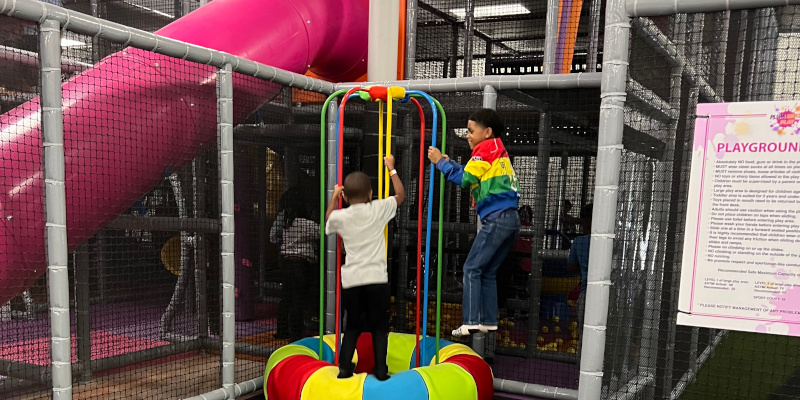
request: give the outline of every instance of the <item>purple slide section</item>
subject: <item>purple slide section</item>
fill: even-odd
[[[189,149],[199,151],[216,143],[216,68],[129,48],[112,55],[62,85],[65,145],[68,246],[73,250],[158,183],[167,168],[180,166],[194,157]],[[368,0],[215,0],[158,31],[159,35],[214,49],[301,74],[309,70],[320,76],[336,81],[354,80],[366,72]],[[39,99],[35,98],[0,116],[0,306],[22,292],[46,271],[40,112]],[[239,121],[275,95],[280,86],[253,78],[234,75],[235,120]]]

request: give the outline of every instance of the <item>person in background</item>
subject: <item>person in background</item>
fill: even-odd
[[[580,273],[581,278],[580,287],[580,294],[577,301],[578,315],[578,335],[579,345],[577,349],[578,361],[580,364],[580,346],[583,340],[583,325],[585,306],[588,269],[593,205],[591,203],[584,206],[581,210],[579,217],[583,235],[575,238],[571,246],[567,264],[567,270],[571,273],[575,274]]]
[[[280,201],[280,211],[270,231],[270,242],[280,246],[280,262],[282,286],[276,334],[275,338],[280,339],[301,340],[304,336],[304,311],[318,307],[314,299],[318,299],[318,286],[313,284],[318,281],[318,249],[320,230],[315,213],[314,207],[310,205],[305,194],[298,188],[292,188],[285,192]]]

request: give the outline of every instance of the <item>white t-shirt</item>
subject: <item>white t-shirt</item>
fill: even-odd
[[[388,283],[386,248],[383,232],[386,225],[396,215],[397,203],[394,197],[381,200],[376,200],[366,203],[352,205],[345,209],[332,211],[325,228],[326,235],[339,234],[343,241],[346,252],[346,264],[342,265],[341,273],[342,285],[344,289],[372,284]]]

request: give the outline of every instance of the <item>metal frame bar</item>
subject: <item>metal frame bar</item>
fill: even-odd
[[[218,389],[214,391],[203,394],[185,399],[186,400],[225,400],[238,398],[238,397],[253,393],[263,388],[264,380],[263,376],[242,382],[234,384],[232,388],[234,397],[229,397],[229,392],[222,389]]]
[[[333,333],[335,329],[336,317],[336,252],[337,242],[335,236],[330,235],[326,237],[325,260],[326,271],[325,278],[325,294],[326,298],[325,309],[325,327],[326,333]],[[329,105],[327,112],[327,123],[326,158],[327,160],[326,171],[320,171],[326,175],[326,200],[332,198],[334,186],[337,182],[337,171],[336,164],[337,160],[336,129],[336,117],[338,114],[338,102],[335,98]]]
[[[423,80],[403,81],[351,82],[335,84],[335,90],[346,89],[358,86],[399,86],[411,90],[420,90],[430,93],[453,92],[482,91],[485,86],[492,85],[497,91],[520,89],[561,89],[594,88],[600,87],[601,79],[601,73],[577,73],[576,74],[526,75],[488,76],[457,78],[429,79]]]
[[[562,400],[574,400],[578,399],[578,391],[574,390],[520,382],[502,379],[494,378],[494,389],[499,392],[529,396],[539,398]]]
[[[659,29],[651,19],[647,18],[638,18],[633,20],[632,25],[635,29],[659,54],[663,55],[672,66],[683,66],[683,76],[691,83],[696,83],[699,87],[703,96],[707,99],[717,102],[721,102],[722,98],[718,95],[707,81],[697,71],[682,50],[677,48],[673,42]]]
[[[589,44],[589,46],[587,53],[587,72],[597,72],[597,66],[599,42],[600,15],[602,6],[602,0],[591,0],[592,2],[590,12]]]
[[[102,38],[113,42],[177,58],[222,68],[230,64],[232,71],[285,85],[312,91],[327,93],[334,92],[332,83],[290,72],[218,51],[160,36],[120,24],[101,19],[36,0],[1,0],[0,5],[0,13],[33,22],[52,20],[58,22],[63,29],[90,36]],[[60,59],[56,65],[60,68]]]
[[[61,79],[61,67],[60,26],[59,21],[48,19],[41,22],[39,39],[40,51],[42,143],[45,194],[44,198],[46,225],[47,286],[50,314],[52,383],[53,400],[72,400],[72,388],[70,314],[67,235],[66,222],[65,169]]]
[[[233,84],[232,67],[229,63],[219,69],[217,82],[218,120],[219,183],[220,199],[220,259],[222,296],[221,297],[221,337],[222,341],[221,360],[221,381],[222,389],[228,393],[228,398],[235,398],[233,394],[235,390],[234,368],[235,354],[235,294],[234,223],[234,164],[233,131]]]
[[[416,55],[417,22],[418,8],[417,0],[407,0],[406,5],[406,25],[405,29],[406,33],[405,38],[405,61],[404,74],[403,78],[413,80],[415,77]]]
[[[715,348],[719,345],[723,338],[727,335],[727,331],[723,330],[717,333],[715,337],[713,337],[712,341],[696,359],[697,368],[690,369],[683,375],[675,386],[670,394],[670,400],[677,400],[695,378],[698,370],[711,356]]]
[[[465,26],[464,49],[464,53],[463,76],[468,77],[472,76],[473,68],[472,69],[473,57],[474,19],[475,0],[466,0],[465,15],[464,28]]]
[[[593,215],[583,335],[581,349],[581,357],[578,399],[583,400],[599,400],[602,395],[603,370],[609,302],[617,203],[624,122],[624,112],[630,40],[630,19],[625,12],[625,0],[608,0],[606,6],[603,67],[603,79],[598,136],[598,147]]]
[[[793,5],[800,5],[800,0],[627,0],[625,6],[625,10],[630,17],[644,17],[663,16],[686,13],[686,14],[697,13],[708,13],[733,10],[756,8],[762,8]]]

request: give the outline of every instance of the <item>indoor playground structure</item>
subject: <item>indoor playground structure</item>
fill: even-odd
[[[433,399],[688,400],[714,398],[769,399],[795,398],[800,391],[800,344],[791,332],[742,332],[679,324],[681,280],[691,270],[683,248],[692,214],[691,170],[705,147],[695,142],[698,105],[800,101],[800,0],[124,0],[0,0],[0,399]],[[369,175],[377,199],[389,197],[391,184],[382,158],[393,155],[408,196],[384,231],[391,300],[387,382],[369,375],[373,356],[369,333],[358,339],[353,378],[335,379],[342,328],[340,270],[346,256],[336,237],[324,235],[324,212],[335,185],[353,170]],[[449,334],[462,323],[462,269],[479,226],[469,192],[446,184],[426,156],[432,145],[463,166],[472,156],[466,139],[469,115],[480,108],[497,109],[507,128],[501,136],[519,181],[521,232],[497,273],[499,330],[457,338]],[[714,140],[729,144],[751,140],[756,125],[731,122]],[[776,121],[778,140],[794,141],[795,106],[788,106]],[[782,228],[773,223],[752,237],[769,238]],[[763,283],[771,291],[785,280]],[[586,282],[580,272],[587,257]]]
[[[414,334],[390,333],[387,361],[392,379],[382,382],[366,375],[374,366],[370,334],[361,334],[353,361],[356,366],[356,375],[347,379],[337,379],[342,317],[340,313],[342,247],[341,239],[337,238],[336,254],[335,335],[324,335],[324,304],[320,303],[319,334],[316,339],[307,338],[283,347],[271,355],[264,376],[264,395],[271,399],[402,399],[444,399],[453,396],[486,400],[494,398],[492,371],[479,355],[465,345],[442,340],[440,330],[441,324],[442,262],[437,262],[435,337],[427,336],[427,324],[419,322],[429,320],[427,307],[415,315],[417,327]],[[418,99],[423,99],[430,107],[433,116],[430,145],[445,150],[446,138],[446,117],[440,102],[424,92],[396,87],[370,86],[339,90],[328,97],[322,107],[321,126],[321,169],[325,164],[324,142],[330,136],[335,137],[337,185],[343,182],[343,170],[345,106],[350,98],[378,103],[378,172],[378,197],[382,199],[389,196],[390,176],[383,166],[383,156],[392,154],[392,104],[396,101],[400,103],[412,103],[418,112],[420,123],[419,133],[420,139],[418,188],[424,187],[424,162],[427,152],[425,115]],[[425,239],[425,267],[421,268],[423,245],[421,232],[422,224],[418,224],[417,259],[417,284],[424,282],[424,291],[417,291],[416,305],[428,304],[431,238],[433,209],[430,203],[433,197],[435,179],[428,179],[427,229]],[[343,97],[336,116],[335,131],[326,136],[327,111],[329,104],[339,96]],[[444,179],[440,179],[440,201],[438,239],[438,260],[442,260],[443,216]],[[320,300],[324,294],[325,255],[320,251]],[[326,181],[320,175],[320,211],[326,208]],[[418,189],[418,222],[422,220],[424,200],[423,191]],[[324,227],[320,228],[320,248],[324,249],[325,238]],[[437,132],[441,120],[441,147],[437,141]],[[429,177],[434,177],[434,167],[431,163]],[[383,239],[388,241],[388,228]],[[338,207],[343,205],[340,197]]]

